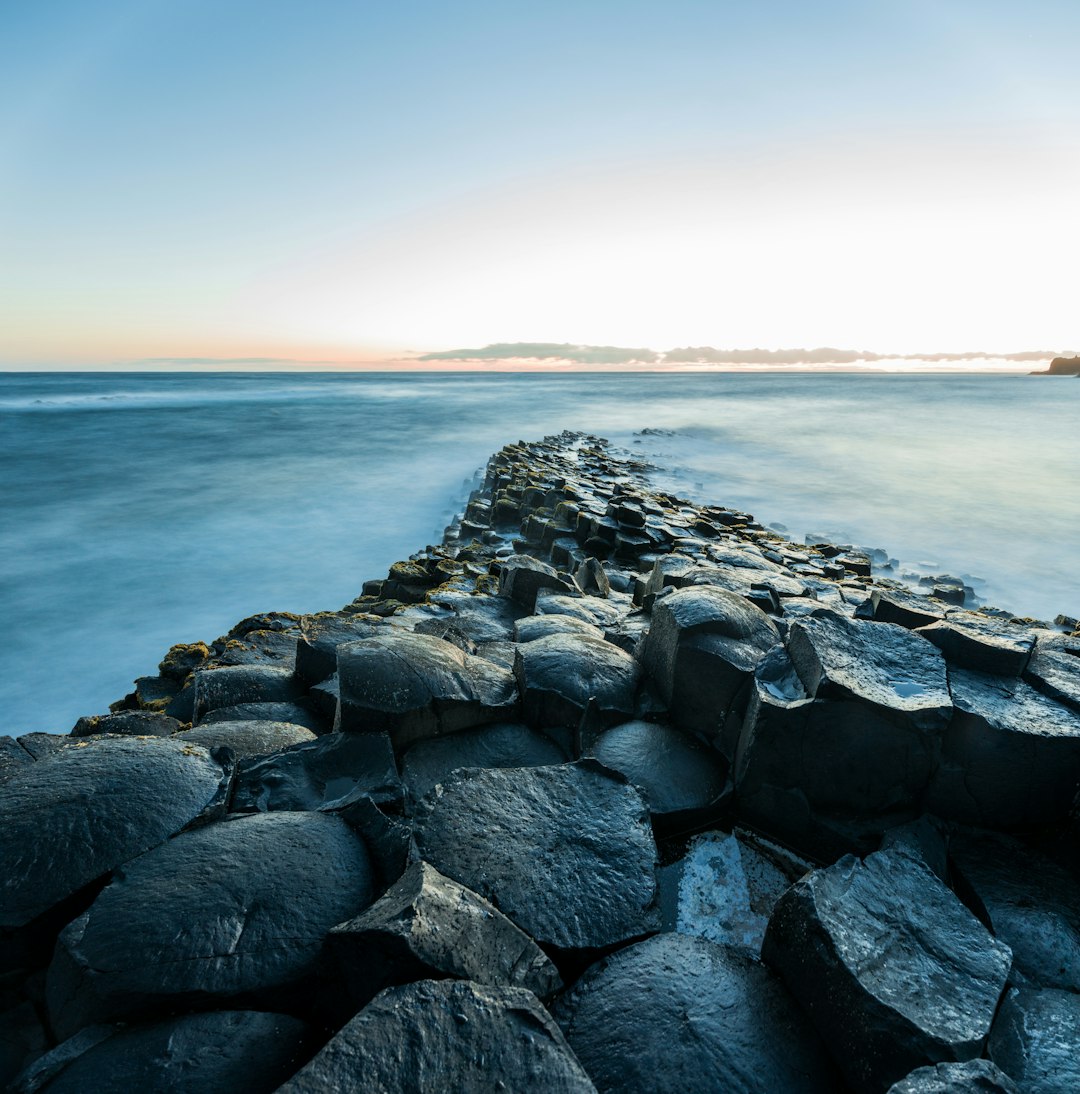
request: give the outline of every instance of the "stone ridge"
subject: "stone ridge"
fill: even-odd
[[[942,576],[918,593],[891,578],[886,555],[847,544],[797,544],[735,509],[691,503],[650,487],[648,465],[594,436],[566,433],[501,449],[442,540],[397,563],[337,612],[253,615],[214,642],[178,645],[109,712],[83,716],[68,736],[0,737],[0,962],[0,1084],[18,1092],[106,1089],[116,1068],[142,1089],[248,1092],[341,1089],[361,1070],[388,1091],[598,1090],[867,1091],[945,1088],[971,1077],[1004,1091],[1038,1073],[1049,1088],[1072,1088],[1080,1031],[1072,1016],[1080,999],[1080,631],[1063,616],[1056,626],[973,606],[961,582]]]

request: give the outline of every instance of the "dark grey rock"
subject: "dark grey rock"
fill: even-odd
[[[418,801],[436,784],[444,781],[454,771],[461,768],[509,768],[547,766],[566,762],[569,758],[560,746],[546,735],[523,724],[507,723],[458,732],[447,736],[416,742],[404,755],[402,766],[403,779],[413,800]]]
[[[85,1028],[35,1059],[25,1067],[5,1089],[8,1094],[33,1094],[42,1089],[65,1068],[83,1054],[116,1034],[116,1025],[103,1024]]]
[[[34,760],[41,760],[65,750],[73,744],[77,743],[69,737],[57,733],[41,732],[32,732],[20,736],[15,740]]]
[[[296,647],[296,675],[308,684],[317,684],[335,673],[337,666],[337,650],[339,646],[385,632],[386,625],[380,618],[369,616],[358,616],[341,613],[322,613],[303,617],[300,627],[301,634]]]
[[[955,714],[943,740],[942,762],[926,797],[927,808],[939,816],[975,825],[1004,830],[1065,820],[1080,778],[1080,716],[1041,694],[1019,680],[955,669],[949,673]]]
[[[16,773],[22,768],[35,762],[35,757],[14,739],[10,736],[0,736],[0,783]]]
[[[488,985],[523,987],[546,999],[563,986],[555,967],[535,942],[486,900],[442,874],[426,862],[417,862],[373,905],[357,917],[332,929],[327,940],[331,959],[357,998],[366,1002],[385,987],[420,979],[450,977]]]
[[[621,950],[592,967],[557,1004],[554,1014],[575,1053],[602,1094],[661,1094],[691,1091],[769,1092],[836,1092],[837,1074],[817,1036],[781,983],[763,966],[723,946],[678,934],[663,934]]]
[[[135,1092],[168,1091],[173,1094],[270,1094],[295,1071],[302,1060],[307,1027],[301,1020],[286,1015],[249,1011],[221,1011],[183,1016],[145,1026],[125,1028],[75,1056],[51,1080],[40,1086],[31,1082],[19,1088],[19,1094],[131,1094]]]
[[[245,993],[263,993],[314,974],[327,931],[370,903],[373,896],[371,863],[363,843],[342,819],[320,813],[279,812],[246,816],[189,831],[133,861],[98,896],[88,910],[62,932],[48,976],[47,995],[51,1026],[63,1038],[89,1024],[212,998],[226,999]]]
[[[762,958],[777,971],[810,1016],[855,1091],[879,1091],[922,1065],[980,1056],[1009,971],[1011,955],[1007,946],[995,939],[923,863],[897,849],[870,854],[863,863],[850,856],[805,876],[780,899],[767,929]]]
[[[164,841],[199,815],[221,792],[224,773],[205,748],[163,738],[119,738],[102,741],[73,743],[53,756],[22,768],[4,784],[0,811],[0,927],[20,927],[115,867]]]
[[[916,632],[940,649],[950,665],[982,672],[1015,677],[1023,673],[1035,644],[1035,634],[969,613],[962,613],[920,628]]]
[[[1056,646],[1049,642],[1039,641],[1024,672],[1024,679],[1044,695],[1080,714],[1080,657],[1063,647]]]
[[[8,1008],[0,1012],[0,1089],[9,1090],[9,1084],[21,1072],[44,1054],[49,1046],[49,1039],[33,1005],[28,1001]]]
[[[598,599],[594,597],[572,597],[544,591],[537,597],[536,615],[558,615],[574,617],[603,629],[616,624],[630,607],[621,608],[617,602]]]
[[[924,815],[916,820],[891,828],[883,834],[880,850],[893,848],[903,851],[921,861],[942,881],[949,885],[949,849],[944,827],[940,821],[928,815]]]
[[[979,1059],[960,1063],[944,1063],[917,1069],[904,1079],[889,1088],[888,1094],[1020,1094],[1019,1089],[1013,1081],[989,1060]]]
[[[327,721],[318,711],[309,699],[302,699],[295,702],[281,703],[271,702],[261,703],[247,703],[219,708],[206,714],[200,721],[200,727],[224,721],[259,721],[284,722],[303,727],[318,735],[327,732],[329,728]]]
[[[301,726],[281,722],[245,720],[241,721],[221,721],[201,724],[176,736],[178,741],[200,745],[207,748],[228,747],[237,758],[267,754],[296,744],[316,739],[314,734]]]
[[[871,591],[870,598],[874,621],[890,623],[913,629],[930,625],[944,618],[946,606],[941,602],[907,590],[895,589],[875,589]]]
[[[1051,989],[1012,989],[1008,994],[1000,1009],[990,1036],[988,1052],[994,1063],[1014,1080],[1025,1094],[1073,1094],[1080,1089],[1080,995],[1067,991]]]
[[[962,879],[961,895],[968,897],[973,911],[986,921],[996,936],[1013,951],[1013,979],[1035,986],[1061,988],[1080,992],[1080,886],[1065,870],[1028,847],[1009,837],[989,832],[958,831],[950,839],[949,854]]]
[[[435,596],[437,605],[450,608],[453,612],[453,626],[457,631],[477,644],[496,641],[506,641],[513,638],[515,622],[525,614],[525,609],[513,602],[501,597],[468,594],[440,593]]]
[[[682,589],[658,599],[653,606],[651,626],[642,646],[642,664],[670,709],[675,724],[690,731],[716,735],[766,652],[781,641],[775,626],[763,612],[737,594],[709,586]]]
[[[574,583],[584,594],[605,598],[611,595],[611,582],[603,565],[598,559],[590,557],[581,563],[574,572]]]
[[[388,732],[396,748],[401,748],[416,740],[507,719],[515,713],[517,694],[511,673],[491,662],[468,655],[450,643],[437,637],[400,632],[350,643],[339,648],[339,703],[335,728],[343,731]]]
[[[534,611],[538,593],[544,588],[565,594],[573,594],[578,591],[570,581],[560,576],[554,567],[531,556],[519,555],[505,562],[499,571],[499,594],[514,601],[530,612]]]
[[[80,718],[71,731],[71,736],[78,737],[101,734],[144,736],[167,736],[180,730],[180,721],[160,712],[141,711],[122,711],[110,714]]]
[[[353,1018],[306,1067],[280,1088],[279,1094],[316,1094],[354,1089],[359,1080],[365,1090],[422,1094],[489,1094],[493,1091],[542,1091],[546,1094],[595,1094],[594,1087],[555,1024],[532,993],[521,988],[490,987],[457,980],[425,981],[385,990]]]
[[[539,943],[569,950],[605,947],[645,933],[656,926],[654,869],[656,853],[646,807],[638,792],[613,773],[589,760],[575,764],[521,769],[468,769],[456,772],[426,796],[416,810],[415,835],[418,853],[442,872],[491,901]]]
[[[404,793],[387,734],[347,734],[335,733],[304,741],[266,756],[257,756],[241,761],[237,768],[232,806],[236,812],[298,811],[318,809],[360,791],[379,803],[400,807]]]
[[[209,711],[224,707],[254,702],[292,702],[302,695],[302,686],[296,679],[291,669],[265,664],[243,664],[220,668],[198,670],[194,675],[194,722],[199,722]]]
[[[598,639],[603,639],[603,632],[600,627],[573,616],[554,614],[541,614],[520,619],[515,626],[514,640],[519,643],[526,643],[554,635],[569,634],[585,635]]]

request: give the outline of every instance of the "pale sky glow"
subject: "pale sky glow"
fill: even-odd
[[[327,0],[307,4],[144,0],[45,0],[0,10],[0,368],[187,356],[373,359],[503,341],[558,341],[636,346],[833,346],[901,353],[982,350],[1003,352],[1075,347],[1080,176],[1080,6],[1070,2],[746,3],[413,4],[402,10]]]

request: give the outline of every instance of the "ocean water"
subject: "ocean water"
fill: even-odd
[[[765,523],[782,523],[795,540],[813,532],[887,551],[906,566],[970,577],[986,602],[1038,618],[1080,613],[1080,381],[1015,375],[691,374],[66,374],[0,374],[0,609],[7,631],[0,649],[0,733],[69,729],[79,715],[104,712],[177,641],[212,640],[245,616],[264,610],[309,611],[341,607],[393,562],[434,541],[463,501],[473,472],[502,444],[571,428],[600,434],[657,464],[656,483],[688,497],[744,508]]]

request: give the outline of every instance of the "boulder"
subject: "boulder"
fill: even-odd
[[[236,757],[247,757],[271,753],[301,742],[314,740],[316,735],[301,726],[283,722],[243,720],[204,723],[178,734],[176,739],[183,742],[197,744],[207,748],[228,747]]]
[[[762,959],[776,970],[808,1013],[855,1091],[880,1091],[918,1067],[932,1063],[969,1060],[981,1055],[1010,968],[1011,954],[925,865],[898,849],[873,853],[862,862],[851,856],[804,876],[780,899],[767,928]]]
[[[259,755],[241,761],[237,768],[232,808],[236,812],[300,811],[317,809],[328,806],[357,792],[362,792],[374,801],[391,807],[400,808],[404,793],[387,734],[332,734],[306,740],[268,755]]]
[[[979,1059],[958,1063],[943,1063],[917,1069],[904,1079],[889,1088],[888,1094],[1020,1094],[1019,1089],[1013,1081],[989,1060]]]
[[[163,738],[117,738],[93,743],[77,742],[50,757],[22,768],[6,782],[0,800],[0,909],[0,928],[22,927],[81,888],[176,833],[219,799],[225,779],[223,770],[204,747]]]
[[[198,723],[210,711],[223,707],[254,702],[291,702],[302,696],[302,686],[290,669],[266,664],[240,664],[221,668],[197,670],[194,675],[194,722]]]
[[[599,716],[609,724],[632,717],[640,670],[634,659],[613,644],[584,634],[556,634],[520,645],[517,650],[514,671],[521,697],[523,721],[537,728],[576,726],[590,700],[594,700]]]
[[[278,1094],[321,1094],[354,1089],[359,1080],[370,1091],[407,1091],[411,1094],[489,1094],[493,1091],[542,1091],[546,1094],[595,1094],[595,1088],[567,1045],[561,1032],[531,992],[517,987],[491,987],[458,980],[424,981],[385,990],[358,1013],[307,1066],[281,1087]]]
[[[202,726],[224,721],[249,721],[284,722],[305,728],[317,735],[327,732],[328,727],[327,722],[319,713],[310,699],[305,698],[292,702],[247,703],[224,707],[209,712],[199,721]]]
[[[342,819],[320,813],[279,812],[240,817],[189,831],[131,862],[61,934],[46,983],[50,1022],[59,1036],[66,1037],[92,1023],[242,995],[271,1002],[272,991],[315,973],[326,932],[367,905],[373,897],[371,864],[365,846]]]
[[[916,632],[941,650],[949,664],[982,672],[1015,677],[1021,675],[1027,664],[1035,644],[1035,634],[971,613],[961,613],[920,628]]]
[[[601,1094],[681,1094],[690,1090],[797,1094],[812,1091],[831,1094],[838,1089],[837,1074],[815,1033],[779,980],[760,964],[723,946],[678,934],[662,934],[616,952],[590,968],[556,1006],[554,1013],[569,1043]]]
[[[591,949],[613,945],[655,929],[655,846],[645,805],[637,791],[616,775],[590,760],[574,764],[520,769],[466,769],[455,772],[421,801],[415,813],[415,838],[419,855],[440,871],[489,900],[540,944],[565,949]]]
[[[511,673],[489,661],[467,654],[441,638],[402,631],[349,643],[338,650],[339,701],[335,729],[343,731],[388,732],[396,748],[402,748],[416,740],[506,719],[515,713],[517,694]]]
[[[993,1062],[1016,1082],[1023,1094],[1071,1094],[1080,1089],[1080,995],[1063,990],[1022,988],[1010,990],[1000,1008],[989,1039],[988,1053]]]
[[[105,715],[81,717],[71,731],[71,736],[76,737],[103,734],[139,736],[168,736],[178,731],[182,724],[176,719],[162,713],[139,710],[128,710]]]
[[[307,1027],[303,1021],[287,1015],[252,1011],[218,1011],[183,1016],[147,1025],[124,1028],[75,1055],[54,1072],[51,1057],[65,1053],[63,1044],[39,1062],[38,1072],[46,1081],[38,1082],[33,1074],[25,1076],[17,1094],[95,1094],[164,1091],[174,1094],[269,1094],[293,1074],[302,1059]]]
[[[779,632],[766,614],[738,595],[718,588],[703,586],[681,589],[656,600],[652,612],[652,622],[641,651],[642,664],[669,708],[675,725],[692,732],[719,734],[727,717],[767,651],[780,642]]]
[[[527,555],[518,555],[501,565],[499,576],[499,595],[511,599],[530,613],[534,611],[538,593],[546,588],[564,594],[574,594],[578,591],[571,581],[559,575],[553,566]]]
[[[415,862],[378,901],[355,918],[333,928],[327,939],[330,956],[356,998],[365,1003],[385,987],[427,978],[457,978],[493,986],[513,986],[527,988],[543,999],[552,996],[562,985],[556,969],[537,944],[489,902],[441,873],[426,862]]]

